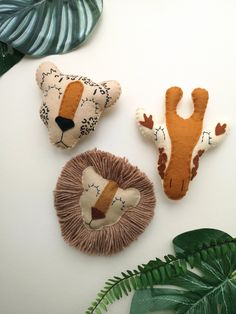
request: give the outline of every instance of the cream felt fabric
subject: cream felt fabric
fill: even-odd
[[[120,218],[130,207],[135,207],[139,203],[140,199],[140,193],[137,189],[133,188],[123,189],[118,186],[113,196],[107,188],[109,180],[103,178],[102,176],[95,172],[94,168],[91,166],[86,168],[83,172],[82,177],[83,192],[80,199],[80,205],[84,222],[88,228],[93,229],[99,229],[105,226],[113,224],[117,222]],[[108,204],[107,208],[102,206],[102,202],[105,203],[107,198]],[[100,212],[104,218],[98,217]],[[99,199],[100,207],[96,206],[98,203]]]
[[[199,161],[204,152],[220,143],[224,138],[228,130],[228,124],[218,122],[212,123],[209,127],[205,125],[203,120],[208,100],[208,92],[200,88],[195,89],[192,93],[192,97],[194,105],[194,112],[189,118],[184,119],[178,115],[176,111],[177,105],[182,97],[183,91],[178,87],[172,87],[167,90],[166,95],[166,121],[161,123],[157,122],[153,115],[141,108],[136,110],[136,118],[140,131],[144,136],[154,142],[158,150],[158,171],[162,179],[164,191],[168,197],[174,200],[181,199],[187,192],[191,180],[196,176],[199,165]]]
[[[53,64],[49,62],[45,62],[38,67],[36,74],[36,80],[43,94],[43,101],[40,110],[40,117],[48,129],[50,141],[57,146],[64,149],[74,147],[81,138],[85,137],[94,131],[102,113],[116,102],[120,96],[121,92],[120,84],[116,81],[105,81],[100,83],[96,83],[83,76],[62,74],[60,70]]]

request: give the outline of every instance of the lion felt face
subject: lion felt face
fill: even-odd
[[[69,75],[62,74],[58,68],[50,62],[46,62],[39,66],[36,75],[36,79],[39,86],[43,93],[43,101],[40,110],[40,116],[42,120],[47,127],[49,132],[50,141],[57,146],[64,149],[74,147],[79,140],[94,131],[100,117],[104,110],[113,105],[120,96],[121,90],[119,83],[115,81],[107,81],[100,83],[95,83],[89,79],[83,76]]]
[[[139,203],[140,199],[140,193],[137,189],[133,188],[124,189],[120,188],[115,181],[108,180],[96,173],[92,166],[86,168],[83,172],[82,177],[82,184],[84,190],[80,198],[80,205],[84,222],[87,227],[91,229],[99,229],[105,226],[115,224],[120,218],[129,208],[134,207]]]

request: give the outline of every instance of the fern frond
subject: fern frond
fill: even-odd
[[[163,284],[176,277],[187,273],[188,269],[188,265],[192,268],[201,265],[202,263],[225,257],[226,256],[236,252],[236,239],[224,240],[220,239],[216,241],[212,240],[209,242],[203,243],[188,253],[179,253],[174,256],[170,254],[164,257],[165,261],[158,259],[152,260],[147,263],[137,267],[137,269],[132,271],[128,270],[121,273],[121,277],[116,276],[105,283],[105,287],[99,292],[96,299],[88,309],[87,308],[86,314],[100,314],[107,310],[107,306],[123,297],[123,295],[128,295],[133,290],[145,289],[157,285]]]

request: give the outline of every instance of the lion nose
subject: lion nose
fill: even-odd
[[[62,131],[63,132],[64,132],[74,127],[75,124],[74,124],[73,120],[59,116],[58,115],[55,119],[55,121],[59,127]]]
[[[105,214],[95,207],[92,207],[91,209],[92,215],[92,219],[95,220],[101,219],[105,218]]]

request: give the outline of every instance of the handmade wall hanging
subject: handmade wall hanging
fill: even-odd
[[[236,304],[236,239],[222,231],[214,229],[198,229],[181,234],[174,238],[173,243],[175,255],[169,254],[162,260],[157,258],[139,266],[134,270],[123,271],[120,275],[106,281],[104,288],[99,292],[97,298],[92,303],[85,313],[90,314],[103,313],[108,311],[108,306],[134,290],[134,293],[129,314],[148,314],[166,311],[177,314],[191,313],[192,314],[221,314],[226,313],[231,314],[235,314]],[[189,268],[194,268],[192,272]]]
[[[227,124],[218,122],[209,127],[203,127],[203,120],[208,101],[208,92],[204,89],[198,88],[192,91],[192,98],[194,105],[194,112],[188,119],[184,119],[177,114],[176,109],[178,103],[182,97],[183,91],[178,87],[170,87],[166,93],[166,122],[162,123],[157,122],[152,115],[148,113],[143,109],[138,109],[136,115],[137,123],[142,134],[153,141],[157,147],[159,156],[158,161],[158,171],[163,183],[163,187],[166,194],[170,199],[177,200],[182,198],[186,193],[188,189],[190,181],[196,176],[199,165],[200,157],[210,148],[214,147],[225,137],[227,129]]]
[[[74,147],[79,140],[93,132],[103,112],[108,108],[115,104],[119,97],[121,92],[120,84],[116,81],[106,81],[99,83],[95,83],[87,77],[74,75],[68,75],[62,74],[58,68],[53,64],[49,62],[45,62],[38,67],[36,74],[36,80],[43,94],[43,101],[40,110],[40,117],[48,129],[50,141],[58,147],[65,149]]]
[[[117,157],[109,153],[97,150],[93,150],[84,153],[74,158],[66,164],[58,180],[55,191],[55,206],[59,220],[63,237],[71,245],[89,254],[108,255],[118,252],[127,246],[141,234],[147,226],[154,215],[155,197],[152,184],[144,173],[140,172],[138,168],[133,166],[124,158]]]

